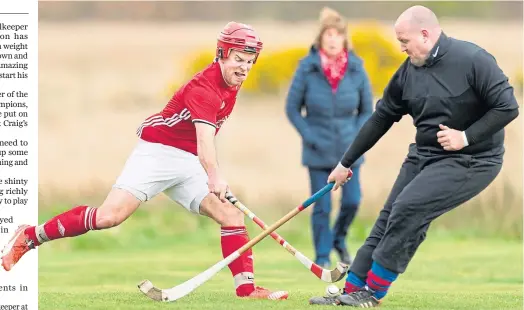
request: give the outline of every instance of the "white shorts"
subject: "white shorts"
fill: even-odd
[[[209,192],[207,184],[207,175],[197,156],[183,150],[157,143],[151,143],[140,139],[125,164],[122,172],[116,181],[113,187],[126,190],[132,194],[138,199],[143,202],[150,200],[158,194],[163,192],[174,201],[193,213],[200,214],[199,210],[201,202]]]

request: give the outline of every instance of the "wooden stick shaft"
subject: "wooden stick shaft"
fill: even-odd
[[[288,221],[301,211],[300,207],[297,207],[289,212],[289,213],[270,226],[239,249],[238,251],[240,255],[255,245],[272,232],[277,229]]]
[[[264,230],[270,228],[265,223],[237,199],[232,197],[231,202],[246,215],[256,224]],[[296,249],[277,233],[274,231],[269,234],[275,240],[290,253],[295,256]]]
[[[328,192],[333,188],[334,184],[333,182],[328,184],[314,194],[310,197],[301,205],[297,207],[292,210],[287,214],[262,232],[239,249],[237,251],[240,255],[258,243],[258,242],[277,229],[296,215],[305,209],[312,204],[322,196]],[[351,177],[352,173],[350,170],[348,177]]]

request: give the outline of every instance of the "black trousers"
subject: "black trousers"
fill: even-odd
[[[388,198],[365,242],[358,251],[349,270],[365,279],[373,261],[396,273],[404,273],[420,244],[425,240],[427,230],[433,220],[476,196],[494,180],[501,170],[503,152],[499,152],[496,156],[489,154],[470,155],[447,153],[438,153],[420,149],[415,145],[411,143],[407,157],[402,166]]]

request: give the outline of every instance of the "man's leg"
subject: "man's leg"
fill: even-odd
[[[103,204],[97,208],[86,206],[77,206],[52,218],[39,226],[35,226],[23,225],[18,228],[6,250],[5,254],[2,258],[2,265],[6,271],[11,270],[21,257],[30,250],[46,242],[63,238],[80,236],[91,230],[100,230],[110,228],[119,225],[133,213],[140,206],[140,201],[128,192],[118,189],[112,189]]]
[[[449,155],[438,158],[434,156],[425,158],[424,161],[430,162],[409,185],[398,196],[393,205],[386,229],[383,236],[372,255],[372,269],[368,272],[366,284],[371,289],[360,295],[360,301],[356,300],[358,296],[340,298],[345,304],[354,304],[368,298],[373,298],[378,301],[386,295],[389,288],[399,275],[404,272],[419,246],[425,239],[429,225],[433,220],[476,196],[482,191],[493,181],[500,171],[502,163],[481,159],[476,159],[468,155]],[[371,296],[363,296],[367,294]]]
[[[333,237],[330,223],[331,203],[331,193],[327,193],[327,194],[319,198],[312,207],[312,216],[311,220],[313,235],[313,240],[316,254],[315,263],[321,266],[330,266],[330,255],[333,244]],[[309,168],[311,194],[314,194],[325,186],[330,172],[330,170]]]
[[[401,193],[405,186],[411,182],[419,172],[419,165],[418,156],[416,153],[415,145],[411,143],[407,156],[402,165],[399,173],[382,210],[381,210],[369,235],[362,246],[358,250],[349,270],[345,283],[344,294],[352,293],[362,289],[366,284],[367,275],[372,266],[372,255],[374,250],[379,243],[386,229],[388,219],[394,202],[397,196]],[[312,304],[317,304],[321,305],[328,304],[333,304],[336,298],[317,297],[313,297],[308,301]]]
[[[192,155],[185,155],[183,164],[185,177],[185,181],[169,188],[164,191],[165,194],[192,213],[200,215],[204,215],[212,219],[220,225],[221,242],[222,254],[224,258],[228,256],[246,244],[250,239],[244,223],[244,214],[229,202],[223,204],[215,194],[209,193],[207,182],[207,175],[199,162],[197,157]],[[250,248],[228,266],[234,279],[234,284],[236,295],[240,297],[257,298],[276,300],[283,299],[287,299],[289,293],[285,291],[277,291],[273,292],[263,288],[255,286],[253,260],[253,252]]]
[[[210,193],[204,199],[201,204],[200,211],[201,214],[209,217],[217,222],[222,227],[220,228],[222,254],[224,258],[228,256],[241,247],[249,241],[249,236],[245,226],[243,213],[239,213],[240,211],[230,204],[221,202],[215,195]],[[237,296],[243,297],[249,295],[255,290],[254,279],[253,254],[250,248],[228,266],[234,279],[234,284]]]
[[[347,249],[346,240],[348,230],[355,218],[357,214],[361,200],[360,171],[360,167],[354,167],[352,170],[353,174],[352,178],[342,187],[341,207],[333,230],[334,239],[334,243],[333,245],[340,257],[341,261],[349,265],[352,261],[351,257]]]
[[[372,254],[382,238],[384,234],[393,204],[397,197],[412,180],[416,177],[419,172],[419,159],[414,145],[410,145],[409,151],[383,208],[380,212],[378,217],[369,235],[357,252],[346,279],[345,288],[345,293],[352,293],[362,288],[365,284],[368,273],[372,266]]]
[[[156,157],[158,145],[146,143],[140,140],[123,167],[123,170],[116,183],[100,207],[78,206],[58,215],[38,226],[21,225],[4,250],[2,261],[3,269],[10,270],[26,252],[46,242],[58,239],[82,235],[91,230],[107,229],[118,225],[125,221],[140,206],[141,202],[148,200],[163,190],[166,185],[159,182],[154,178],[155,174],[164,163],[160,164]]]

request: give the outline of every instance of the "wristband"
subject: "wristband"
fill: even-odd
[[[469,145],[466,134],[465,135],[465,131],[462,131],[462,135],[464,143],[464,147],[467,147]]]

